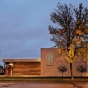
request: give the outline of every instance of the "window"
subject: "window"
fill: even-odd
[[[46,55],[46,59],[47,65],[53,65],[53,53],[49,53]]]

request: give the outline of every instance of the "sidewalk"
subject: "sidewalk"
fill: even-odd
[[[76,83],[76,85],[70,84],[70,83],[26,83],[25,81],[23,84],[22,82],[18,82],[18,83],[16,82],[16,83],[8,83],[8,82],[7,83],[2,83],[0,82],[0,88],[88,88],[88,83]],[[77,86],[76,86],[77,85]]]

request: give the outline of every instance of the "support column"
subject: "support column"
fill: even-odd
[[[13,75],[13,66],[11,65],[9,65],[9,75]]]
[[[10,62],[9,65],[9,75],[13,75],[13,62]]]
[[[5,70],[5,75],[8,75],[8,72],[9,64],[6,63]]]

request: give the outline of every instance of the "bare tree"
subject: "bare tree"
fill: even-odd
[[[85,46],[85,43],[88,43],[88,9],[87,7],[83,7],[82,3],[80,3],[78,8],[74,7],[72,4],[66,5],[68,4],[62,4],[62,5],[59,3],[58,2],[57,9],[56,8],[54,12],[52,12],[50,16],[51,16],[51,21],[57,25],[56,27],[50,26],[49,25],[49,30],[50,34],[52,34],[51,42],[52,40],[55,44],[55,47],[58,47],[58,52],[59,54],[66,53],[64,57],[65,58],[66,58],[68,62],[69,60],[70,65],[71,77],[73,80],[72,64],[76,58],[76,56],[79,54],[76,52],[79,52],[79,47],[80,49],[81,47],[82,51]],[[87,58],[88,57],[85,57],[85,61]]]
[[[78,65],[77,70],[79,72],[81,72],[81,76],[82,78],[82,73],[86,72],[87,71],[87,67],[82,65]]]
[[[66,72],[67,70],[66,66],[59,66],[58,68],[59,72],[61,72],[62,73],[62,77],[63,77],[63,73]]]

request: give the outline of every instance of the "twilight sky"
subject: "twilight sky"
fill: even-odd
[[[71,4],[77,7],[79,3],[81,3],[82,2],[84,6],[87,6],[88,4],[88,0],[0,0],[0,51],[1,49],[0,56],[0,64],[2,63],[2,59],[7,58],[12,58],[10,59],[17,58],[40,58],[40,49],[43,48],[49,48],[55,45],[54,44],[54,43],[50,41],[51,35],[49,34],[48,27],[49,25],[53,25],[53,24],[50,19],[50,15],[53,10],[58,8],[56,7],[58,2],[62,3]]]

